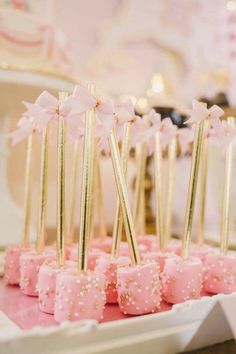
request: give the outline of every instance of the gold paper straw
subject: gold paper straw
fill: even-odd
[[[222,213],[221,232],[221,253],[225,255],[226,254],[227,254],[228,247],[229,233],[229,223],[230,195],[230,191],[232,174],[233,152],[233,142],[232,142],[227,146],[226,151],[225,163],[224,180],[223,201]],[[226,120],[228,124],[233,127],[235,124],[235,119],[234,117],[230,117]]]
[[[78,167],[79,145],[79,141],[75,139],[73,149],[72,165],[71,180],[71,190],[70,209],[69,238],[69,244],[73,244],[75,240],[75,215],[76,195],[77,184],[78,174]]]
[[[86,112],[85,121],[84,147],[83,154],[82,182],[81,204],[80,225],[78,259],[78,267],[79,271],[85,271],[87,268],[87,260],[88,244],[91,228],[92,197],[92,190],[94,163],[94,125],[95,113],[94,108],[88,112]],[[88,89],[93,94],[95,89],[93,85],[89,85]]]
[[[112,243],[112,248],[111,253],[112,257],[118,257],[119,253],[119,248],[122,236],[123,221],[122,214],[121,205],[119,199],[117,197],[116,210],[114,224],[113,230]],[[124,135],[122,143],[121,154],[121,163],[124,171],[124,175],[126,179],[127,173],[128,162],[130,147],[130,133],[131,123],[129,122],[125,124],[124,131]]]
[[[101,152],[97,151],[96,155],[96,170],[97,174],[96,179],[96,191],[95,191],[97,198],[97,209],[98,213],[99,229],[99,236],[101,240],[105,240],[107,236],[107,234],[105,216],[104,200],[103,193],[103,188],[101,175],[100,158],[100,153]]]
[[[138,159],[137,167],[137,171],[135,187],[134,204],[133,211],[133,215],[135,223],[135,225],[139,226],[136,231],[140,233],[140,212],[142,212],[142,209],[140,210],[142,196],[144,185],[145,178],[146,162],[146,144],[144,143],[140,144],[139,142],[136,147],[136,151]]]
[[[31,196],[32,164],[32,146],[33,134],[32,134],[28,137],[27,144],[26,160],[25,173],[25,185],[24,206],[24,214],[23,235],[23,247],[25,248],[29,247],[30,242],[29,241],[30,220],[31,216]]]
[[[183,236],[183,243],[182,254],[185,260],[188,258],[190,241],[191,241],[193,220],[195,204],[197,186],[199,170],[200,158],[201,153],[205,121],[203,120],[195,125],[196,127],[194,139],[194,143],[192,156],[192,160],[190,176],[189,183],[187,201],[185,217]]]
[[[38,227],[37,240],[37,252],[39,253],[43,251],[45,244],[45,230],[46,216],[47,194],[47,185],[48,163],[48,133],[49,129],[50,128],[46,127],[43,132],[42,140],[41,153],[41,163],[40,182],[40,186],[39,209]]]
[[[206,199],[207,178],[208,160],[208,140],[206,137],[203,141],[202,146],[201,160],[200,177],[200,195],[199,216],[199,228],[197,238],[197,243],[200,247],[204,244],[205,230],[205,219]]]
[[[165,242],[168,243],[172,235],[172,219],[173,201],[173,197],[174,177],[174,173],[175,175],[174,168],[175,170],[176,153],[177,145],[176,138],[173,138],[171,142],[168,147],[168,179],[167,200],[166,210],[165,221]]]
[[[155,189],[156,211],[156,232],[159,242],[159,247],[160,251],[163,251],[164,247],[164,228],[163,209],[162,188],[162,151],[160,139],[160,133],[161,132],[157,131],[155,137],[155,141],[154,162],[154,167],[155,185]]]
[[[121,205],[123,220],[127,238],[129,244],[131,256],[131,260],[133,264],[138,264],[140,261],[140,257],[139,255],[137,242],[135,232],[134,224],[131,211],[127,187],[125,179],[124,173],[121,162],[118,145],[114,132],[115,131],[111,131],[109,138],[109,142],[111,154],[114,173],[119,197]]]
[[[64,253],[65,249],[64,250],[65,236],[66,227],[65,212],[65,123],[64,118],[59,114],[58,121],[58,132],[57,163],[57,179],[58,177],[57,184],[57,261],[60,267],[64,265],[65,257]],[[59,99],[60,103],[64,101],[67,98],[68,94],[67,92],[59,92]]]
[[[146,235],[146,211],[145,194],[145,173],[144,175],[144,180],[142,185],[142,189],[140,198],[139,215],[138,224],[139,230],[139,234],[142,235]]]

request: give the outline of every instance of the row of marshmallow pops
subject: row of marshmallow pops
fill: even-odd
[[[116,276],[118,271],[118,299],[122,311],[131,314],[140,314],[155,311],[160,301],[159,272],[160,259],[167,258],[168,262],[165,261],[163,281],[163,293],[176,293],[177,296],[163,296],[167,300],[173,303],[200,296],[202,267],[201,261],[191,260],[185,255],[186,261],[182,259],[161,254],[150,264],[141,264],[123,171],[127,168],[128,143],[130,131],[133,127],[132,140],[142,145],[141,152],[146,145],[151,154],[154,149],[156,172],[161,176],[161,152],[160,144],[166,144],[166,139],[174,140],[173,128],[168,120],[160,122],[160,117],[152,112],[149,118],[152,122],[151,127],[134,114],[133,108],[127,104],[117,106],[115,112],[110,102],[99,100],[91,93],[80,87],[76,87],[73,95],[59,105],[57,100],[44,93],[39,98],[34,105],[28,105],[28,115],[34,115],[34,120],[27,120],[27,124],[23,126],[23,132],[27,131],[26,136],[34,130],[47,131],[49,120],[57,118],[59,127],[58,143],[58,238],[57,263],[49,261],[40,268],[40,280],[38,286],[41,309],[47,312],[54,312],[54,298],[56,289],[56,297],[55,316],[58,321],[65,319],[93,318],[100,319],[95,313],[101,314],[101,309],[104,302],[104,291],[105,278],[101,276],[101,270],[109,277],[107,291],[114,295],[112,303],[117,300],[117,285]],[[101,145],[106,147],[106,140],[108,140],[121,204],[117,206],[118,231],[122,228],[121,210],[129,242],[131,258],[133,265],[129,265],[131,259],[117,256],[117,247],[119,240],[115,232],[113,236],[113,257],[99,257],[97,268],[99,272],[86,272],[86,257],[88,253],[87,242],[91,232],[91,200],[94,162],[93,129]],[[65,183],[64,168],[64,123],[79,138],[84,135],[84,149],[82,197],[79,257],[79,273],[73,262],[64,263],[64,240],[63,233],[65,226],[64,187]],[[222,113],[219,108],[213,107],[209,110],[202,104],[195,101],[192,114],[192,121],[197,125],[193,160],[192,173],[190,182],[189,199],[194,205],[194,198],[199,165],[199,160],[203,135],[204,120],[210,120],[214,130],[209,130],[208,135],[217,135],[218,137],[233,136],[232,132],[224,134],[229,127],[220,122],[219,117]],[[22,291],[29,295],[37,295],[36,283],[37,276],[33,272],[37,271],[46,258],[52,258],[54,254],[43,252],[41,246],[44,232],[39,232],[37,252],[33,254],[28,252],[21,256],[21,285]],[[193,205],[188,205],[187,209],[186,226],[183,249],[188,251],[191,231],[191,224],[193,209]],[[180,268],[176,291],[170,289],[170,278],[167,274],[175,271]],[[47,153],[43,142],[41,187],[45,190],[45,162]],[[119,137],[125,130],[121,160],[118,151],[114,129]],[[159,209],[162,207],[161,188],[161,178],[157,178],[156,189]],[[23,137],[21,125],[19,130],[13,134],[14,140]],[[42,216],[46,211],[41,207],[40,227],[42,231],[45,220]],[[191,297],[187,289],[184,295],[178,291],[178,287],[191,288]],[[140,191],[143,183],[136,182],[136,189],[140,199]],[[159,210],[157,216],[158,225],[161,225],[163,218]],[[41,206],[45,205],[45,193],[42,192],[41,202]],[[163,240],[160,236],[160,250],[163,250]],[[80,115],[87,110],[84,122]],[[190,273],[191,281],[186,276],[185,272]],[[46,307],[51,300],[50,310]],[[57,273],[57,287],[54,286]],[[163,134],[167,125],[167,134]],[[84,309],[76,312],[76,308]],[[180,284],[184,279],[186,284]],[[180,265],[176,269],[176,262]],[[95,110],[98,115],[94,117]],[[8,260],[5,265],[10,265]],[[78,301],[74,301],[77,295]],[[84,298],[86,297],[86,309]]]

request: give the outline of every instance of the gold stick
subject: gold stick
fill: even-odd
[[[136,152],[138,156],[137,170],[135,188],[134,202],[133,213],[135,224],[139,226],[135,231],[140,232],[140,222],[139,224],[140,218],[140,207],[142,196],[145,178],[146,160],[146,144],[144,143],[140,144],[139,142],[136,147]]]
[[[168,147],[168,184],[167,197],[167,201],[165,223],[165,242],[167,243],[169,242],[172,235],[172,219],[173,201],[173,197],[174,177],[175,173],[174,173],[176,157],[176,153],[177,145],[176,138],[173,138],[171,142]]]
[[[65,215],[65,143],[66,145],[65,138],[65,122],[63,117],[59,114],[58,121],[58,135],[57,139],[58,143],[57,152],[57,179],[58,177],[57,184],[57,261],[60,267],[64,265],[65,257],[65,251],[64,247],[65,239],[66,224]],[[59,92],[59,101],[62,102],[68,97],[68,93],[64,92]]]
[[[197,123],[195,133],[191,168],[188,191],[186,210],[185,217],[183,236],[183,240],[182,253],[184,259],[188,259],[190,240],[191,242],[193,220],[195,204],[197,186],[199,171],[200,158],[202,147],[205,120],[200,121],[202,122]]]
[[[139,229],[139,234],[142,235],[146,235],[146,213],[145,192],[145,173],[144,175],[144,180],[142,184],[142,189],[140,198],[139,215],[138,225]]]
[[[100,153],[101,152],[97,151],[96,164],[96,170],[97,174],[96,179],[97,180],[96,187],[97,203],[98,216],[99,226],[99,236],[101,240],[105,240],[107,236],[107,234],[105,216],[104,200],[103,193],[103,188],[101,175],[100,158]]]
[[[25,183],[24,204],[24,214],[23,235],[23,247],[25,248],[29,247],[30,242],[29,241],[30,220],[31,216],[31,193],[32,171],[32,146],[33,134],[32,134],[28,137],[27,144],[26,160],[25,173]]]
[[[43,132],[42,140],[41,153],[41,162],[40,183],[40,187],[39,208],[38,229],[37,238],[37,242],[36,249],[37,247],[37,252],[40,253],[43,251],[45,244],[45,231],[46,217],[47,195],[47,185],[48,163],[48,135],[49,129],[50,128],[46,127]]]
[[[138,264],[140,261],[140,259],[135,231],[134,224],[131,211],[127,187],[123,170],[120,157],[118,145],[114,132],[115,131],[111,131],[109,138],[109,142],[111,154],[114,173],[118,192],[121,205],[123,219],[127,238],[130,249],[131,256],[131,260],[133,264]]]
[[[161,132],[157,131],[155,137],[154,165],[155,187],[156,211],[156,232],[159,242],[159,247],[160,251],[163,251],[164,247],[164,226],[163,209],[162,188],[162,150],[160,140],[160,133]]]
[[[233,142],[232,142],[227,146],[226,151],[225,164],[224,179],[223,202],[222,210],[221,233],[221,253],[225,255],[227,254],[229,237],[229,223],[230,195],[230,191],[232,174],[233,152]],[[232,128],[235,124],[235,118],[233,117],[228,117],[227,122]]]
[[[80,225],[78,259],[78,271],[85,271],[87,268],[87,261],[88,243],[90,235],[92,217],[91,219],[92,205],[92,189],[94,166],[94,125],[95,113],[94,108],[88,112],[86,112],[85,121],[84,147],[83,154],[82,184],[81,204]],[[89,92],[94,93],[95,89],[93,85],[89,85]]]
[[[208,140],[206,137],[203,141],[202,146],[201,160],[200,177],[200,196],[199,217],[199,228],[197,238],[197,243],[200,247],[204,244],[205,230],[205,219],[206,199],[207,178],[208,158]]]
[[[122,236],[123,221],[122,214],[121,205],[119,199],[117,197],[116,210],[114,224],[113,230],[112,243],[112,248],[111,253],[112,257],[118,257],[119,253],[119,248]],[[127,172],[128,162],[130,147],[130,133],[131,123],[129,122],[125,124],[124,131],[124,136],[122,144],[121,155],[121,161],[124,172],[125,179],[127,176]]]
[[[78,167],[79,145],[79,141],[75,139],[73,149],[72,165],[71,182],[71,188],[70,211],[70,215],[69,240],[69,244],[73,244],[75,240],[75,215],[76,195],[77,184],[78,174]]]

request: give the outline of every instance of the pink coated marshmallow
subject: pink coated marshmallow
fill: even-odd
[[[62,272],[58,273],[56,279],[56,292],[54,314],[55,320],[60,323],[67,320],[71,321],[75,321],[91,319],[97,320],[99,323],[103,318],[103,314],[105,306],[105,278],[104,274],[99,274],[89,271],[81,273],[73,272]]]
[[[228,294],[236,291],[236,256],[234,255],[207,254],[205,261],[204,290],[210,293],[217,294],[219,293]]]
[[[109,303],[117,303],[118,299],[117,286],[117,269],[120,267],[128,266],[130,263],[130,258],[122,256],[116,258],[108,255],[105,257],[99,257],[97,265],[95,269],[95,272],[104,274],[106,278],[106,302]]]
[[[90,247],[91,249],[96,248],[94,249],[99,249],[104,252],[106,253],[110,253],[111,252],[112,244],[112,238],[110,237],[105,237],[107,238],[103,240],[99,238],[95,238],[91,240]]]
[[[120,309],[124,314],[133,315],[140,315],[154,312],[158,309],[161,299],[160,292],[159,269],[157,263],[149,263],[147,264],[141,264],[136,266],[124,267],[118,268],[117,276],[118,301]]]
[[[89,251],[88,258],[88,264],[87,266],[88,270],[93,271],[95,268],[97,264],[98,259],[102,256],[106,256],[108,254],[99,249],[93,249]],[[69,260],[77,261],[78,257],[78,249],[74,248],[75,249],[71,249],[70,253]]]
[[[155,262],[158,264],[160,272],[163,272],[164,267],[166,259],[169,257],[173,256],[173,254],[164,252],[149,252],[142,254],[142,261],[145,263]]]
[[[76,270],[77,262],[71,261],[66,261],[64,268],[60,268],[55,260],[46,260],[41,266],[39,270],[37,287],[39,299],[39,307],[41,311],[50,314],[54,314],[55,297],[56,281],[56,275],[62,270],[66,270],[66,269],[70,270],[72,269]]]
[[[26,252],[30,250],[30,248],[24,248],[18,245],[11,245],[13,246],[8,246],[5,252],[4,269],[4,277],[7,284],[12,285],[19,285],[20,281],[20,257],[23,252]]]
[[[142,235],[137,238],[137,241],[139,245],[141,244],[145,246],[146,246],[147,251],[149,252],[153,250],[157,250],[157,237],[154,235]]]
[[[199,246],[195,244],[193,244],[190,249],[190,256],[193,257],[201,259],[201,260],[204,264],[207,255],[210,253],[215,252],[214,248],[209,246],[210,245],[205,245]]]
[[[48,259],[52,259],[54,256],[54,252],[46,252],[46,251],[39,254],[35,252],[27,252],[21,255],[20,260],[20,274],[21,272],[20,281],[20,287],[23,294],[31,296],[38,296],[37,286],[38,278],[38,273],[41,265]]]
[[[203,265],[200,259],[194,258],[190,258],[185,260],[179,256],[171,257],[166,260],[162,277],[162,296],[165,301],[172,304],[180,303],[192,299],[196,299],[200,298],[202,289],[203,275]]]
[[[180,240],[174,240],[170,241],[167,245],[165,245],[164,251],[166,252],[173,253],[177,255],[181,255],[182,248],[182,244]]]

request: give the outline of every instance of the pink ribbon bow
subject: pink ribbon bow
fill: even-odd
[[[226,147],[229,144],[235,139],[236,135],[236,127],[232,126],[227,123],[227,121],[220,121],[220,123],[217,127],[217,129],[214,128],[214,127],[209,130],[208,135],[211,141],[222,147]]]
[[[152,125],[144,134],[144,140],[147,141],[148,151],[149,154],[152,154],[154,150],[155,142],[155,136],[157,131],[161,132],[160,133],[161,145],[162,149],[165,149],[176,135],[177,131],[177,127],[173,124],[170,118],[166,118],[162,120],[160,114],[157,113],[153,110],[151,110],[149,114],[149,118],[152,124]]]
[[[190,118],[184,123],[191,125],[206,119],[210,119],[209,120],[212,126],[216,128],[218,127],[220,122],[220,118],[224,113],[224,112],[219,106],[215,105],[213,105],[209,110],[207,107],[206,103],[200,102],[196,100],[193,100],[192,105],[192,109],[189,114],[190,114]]]
[[[60,103],[58,99],[46,91],[43,91],[39,96],[34,103],[23,102],[27,109],[23,116],[30,116],[34,117],[36,123],[40,131],[44,129],[51,120],[58,119],[59,115],[65,118],[67,117],[71,109],[68,99],[61,103]]]
[[[68,99],[68,103],[71,108],[71,113],[68,118],[69,122],[73,119],[79,119],[79,115],[93,109],[96,111],[96,119],[95,134],[98,136],[108,135],[115,125],[114,112],[114,108],[112,102],[108,99],[102,99],[104,100],[98,98],[88,91],[88,89],[80,85],[76,85],[72,94]]]
[[[23,117],[18,121],[17,126],[18,128],[14,131],[8,134],[8,136],[11,140],[12,138],[12,145],[14,146],[25,139],[29,136],[34,133],[39,132],[39,130],[36,122],[34,118],[31,118]]]

